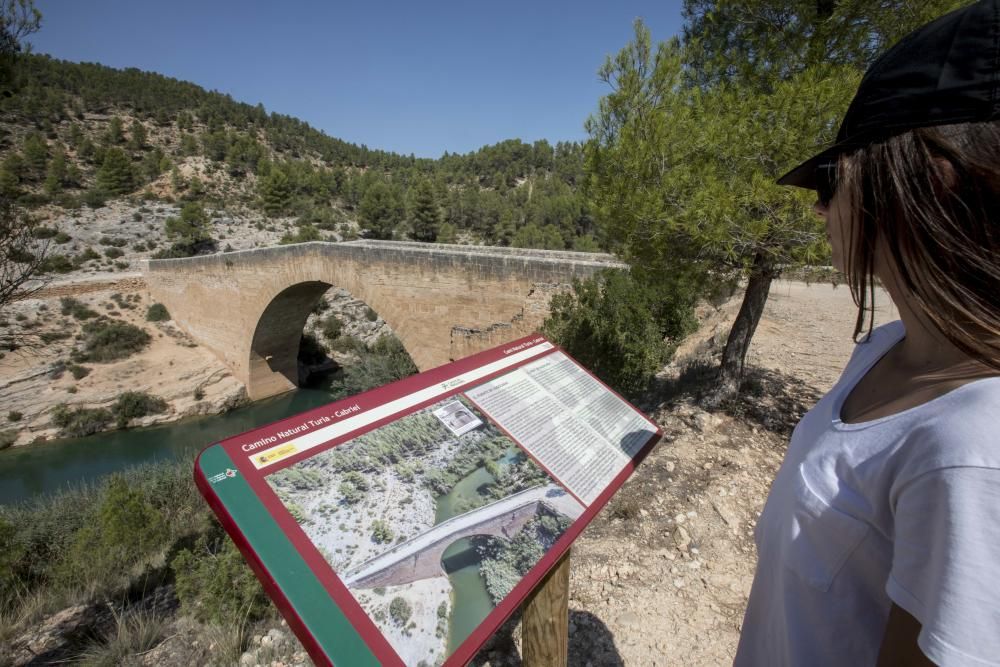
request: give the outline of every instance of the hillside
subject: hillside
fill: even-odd
[[[336,140],[294,118],[273,113],[187,83],[154,74],[60,61],[44,56],[28,56],[21,63],[21,89],[17,95],[0,100],[0,193],[28,208],[40,222],[62,222],[58,229],[77,242],[74,223],[83,207],[100,210],[106,202],[127,201],[138,206],[195,204],[210,212],[210,220],[196,229],[162,229],[162,220],[151,220],[158,245],[168,235],[175,254],[209,252],[225,245],[191,241],[223,240],[212,220],[236,220],[235,229],[225,222],[227,237],[271,226],[289,241],[347,238],[359,233],[374,237],[588,250],[597,249],[596,230],[576,186],[582,179],[583,154],[579,144],[506,141],[463,156],[445,153],[439,160],[415,159]],[[89,240],[80,239],[73,258],[80,258]],[[64,263],[54,262],[49,270],[68,270]]]

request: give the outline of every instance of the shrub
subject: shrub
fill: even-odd
[[[414,374],[418,371],[412,360],[397,338],[393,336],[383,336],[368,350],[361,348],[359,362],[345,367],[343,375],[331,384],[330,391],[336,399],[362,392]],[[355,340],[349,337],[343,336],[335,342]]]
[[[33,253],[23,248],[12,247],[8,250],[6,250],[9,260],[13,262],[23,263],[27,263],[35,261],[36,257]]]
[[[91,248],[87,246],[84,251],[73,258],[73,264],[77,267],[81,266],[88,261],[100,259],[102,257]]]
[[[86,191],[82,197],[83,203],[88,207],[96,209],[104,206],[108,195],[101,189],[96,187]]]
[[[330,348],[334,351],[344,353],[352,353],[360,355],[365,354],[368,350],[364,343],[358,339],[347,335],[342,335],[330,343]]]
[[[125,254],[122,250],[116,247],[109,247],[104,252],[105,257],[112,259],[116,259],[121,257]]]
[[[140,489],[133,486],[120,474],[112,474],[104,487],[101,501],[95,512],[76,533],[70,547],[59,568],[59,578],[66,583],[92,580],[127,568],[148,558],[166,546],[169,535],[164,515],[146,499]]]
[[[17,422],[21,420],[23,416],[22,412],[12,410],[8,414],[8,421],[13,422]]]
[[[50,254],[45,257],[39,266],[40,273],[70,273],[75,267],[70,258],[62,254]]]
[[[55,243],[59,244],[63,244],[67,243],[72,240],[72,237],[64,232],[59,231],[53,239]]]
[[[98,317],[98,313],[90,308],[82,302],[72,297],[61,297],[60,302],[62,316],[71,315],[78,320],[85,320]]]
[[[0,431],[0,451],[13,445],[17,438],[17,432],[13,430]]]
[[[194,390],[193,395],[194,399],[197,401],[203,400],[205,395],[202,388],[199,387]]]
[[[372,540],[377,543],[390,543],[394,538],[394,534],[388,523],[380,519],[375,519],[372,524]]]
[[[217,533],[200,536],[191,549],[182,549],[169,564],[176,576],[176,592],[184,611],[198,620],[216,622],[230,622],[234,619],[241,618],[256,620],[263,617],[269,610],[269,603],[260,584],[230,539]]]
[[[131,324],[115,320],[102,319],[86,323],[83,327],[84,342],[82,351],[75,354],[75,361],[89,361],[99,363],[104,363],[126,358],[146,347],[151,340],[150,334]]]
[[[370,307],[366,306],[365,313],[365,318],[370,322],[375,322],[378,318],[378,314]]]
[[[79,380],[85,377],[90,374],[90,369],[76,364],[70,364],[67,368],[72,375],[74,379]]]
[[[156,414],[164,412],[167,408],[167,403],[161,398],[142,392],[127,391],[120,395],[112,406],[111,411],[119,428],[125,428],[132,419],[143,417],[150,414]]]
[[[342,323],[336,315],[331,314],[322,320],[320,328],[323,335],[328,341],[333,341],[340,337],[342,333],[343,327]]]
[[[678,286],[649,285],[629,272],[607,270],[585,281],[575,281],[572,293],[556,294],[551,299],[551,314],[541,327],[544,333],[616,390],[626,395],[634,395],[644,389],[652,377],[669,357],[677,343],[695,327],[693,294]]]
[[[317,241],[321,241],[322,237],[318,229],[309,223],[300,227],[295,234],[289,233],[285,233],[279,240],[280,245],[301,243]]]
[[[163,250],[158,251],[152,255],[152,259],[160,259],[183,258],[194,256],[200,254],[216,252],[216,243],[214,239],[206,239],[198,241],[181,241],[173,243],[170,247]]]
[[[47,345],[57,341],[64,340],[72,335],[66,331],[49,331],[40,333],[39,336],[43,343]]]
[[[49,239],[54,237],[59,233],[58,229],[42,226],[38,226],[31,230],[31,236],[36,239]]]
[[[100,245],[114,247],[119,248],[123,247],[128,243],[125,239],[117,237],[112,237],[102,236],[98,242]]]
[[[147,308],[146,320],[154,322],[170,320],[170,316],[168,311],[164,305],[160,303],[154,303]]]
[[[82,437],[103,431],[113,419],[110,412],[103,408],[83,408],[71,409],[65,404],[58,404],[52,411],[52,424],[60,429],[60,435],[67,437]]]
[[[396,597],[390,602],[389,609],[390,616],[397,625],[404,626],[410,618],[412,614],[412,609],[409,603],[403,597]]]

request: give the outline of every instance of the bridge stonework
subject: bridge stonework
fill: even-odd
[[[611,256],[599,254],[381,241],[356,241],[344,243],[308,243],[182,259],[148,261],[143,268],[151,299],[165,305],[175,322],[197,341],[217,355],[246,386],[249,397],[255,400],[287,391],[296,387],[298,345],[307,317],[324,292],[333,286],[343,288],[372,307],[395,332],[421,371],[531,333],[547,317],[551,295],[577,278],[584,278],[604,268],[622,267]]]
[[[526,523],[538,514],[541,503],[536,502],[515,509],[491,520],[448,535],[429,547],[392,566],[371,575],[352,582],[351,587],[357,589],[368,589],[383,586],[397,586],[437,576],[446,576],[442,561],[444,553],[452,544],[462,538],[480,535],[510,538],[520,531]]]

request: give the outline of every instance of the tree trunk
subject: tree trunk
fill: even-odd
[[[720,365],[717,390],[709,402],[714,406],[737,396],[744,371],[744,363],[751,341],[764,309],[771,283],[777,273],[772,261],[764,252],[758,251],[755,255],[742,305],[730,331]]]

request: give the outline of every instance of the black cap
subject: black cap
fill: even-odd
[[[849,149],[861,147],[919,127],[970,122],[982,122],[1000,119],[1000,0],[982,0],[971,5],[949,13],[910,33],[877,59],[867,70],[845,115],[833,145],[793,169],[777,180],[777,184],[816,189],[815,166]]]

